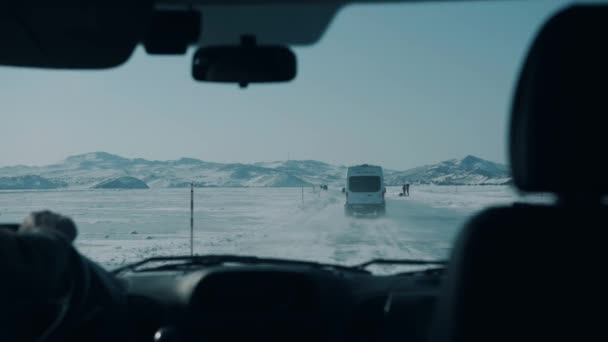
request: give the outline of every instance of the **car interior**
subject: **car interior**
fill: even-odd
[[[606,131],[608,63],[608,6],[601,4],[580,4],[562,9],[542,26],[528,50],[512,97],[509,141],[510,165],[515,187],[523,192],[556,194],[556,204],[520,204],[486,209],[469,220],[459,235],[447,262],[429,262],[426,270],[382,276],[367,271],[369,264],[349,267],[304,261],[232,256],[158,257],[112,270],[128,294],[128,321],[119,324],[109,319],[82,318],[68,313],[44,335],[46,340],[96,340],[105,330],[124,329],[132,341],[272,341],[461,341],[606,340],[603,324],[606,283],[601,275],[604,255],[602,233],[608,218],[604,197],[608,191],[608,161],[605,157],[607,140]],[[200,46],[193,59],[192,75],[197,81],[233,83],[245,88],[253,83],[285,82],[297,77],[297,62],[289,46],[316,42],[340,7],[357,1],[204,0],[148,1],[92,0],[54,4],[15,1],[0,4],[0,65],[34,68],[69,69],[109,69],[126,62],[138,44],[144,45],[148,54],[184,54],[189,46]],[[111,313],[112,297],[108,296],[105,308]]]

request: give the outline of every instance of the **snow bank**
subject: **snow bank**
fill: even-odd
[[[549,194],[541,194],[527,195],[519,193],[511,187],[502,185],[458,186],[430,185],[410,185],[410,197],[400,197],[401,187],[387,187],[388,196],[396,200],[416,201],[430,206],[436,208],[449,208],[458,210],[471,211],[479,210],[490,206],[509,205],[515,202],[534,203],[551,203],[555,198]]]

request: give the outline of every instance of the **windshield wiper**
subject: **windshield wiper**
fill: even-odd
[[[150,271],[171,270],[207,266],[213,266],[228,263],[235,263],[252,265],[253,264],[267,264],[274,265],[303,266],[312,267],[318,269],[340,270],[344,271],[366,273],[371,273],[363,268],[320,263],[315,262],[274,258],[269,258],[250,256],[228,255],[196,255],[194,256],[170,256],[152,257],[114,269],[112,272],[116,274],[126,271]],[[140,267],[153,263],[163,263],[163,265],[152,267],[142,268]]]
[[[157,271],[166,270],[189,269],[194,267],[213,266],[227,263],[250,264],[248,265],[259,264],[301,266],[305,266],[320,269],[338,270],[371,274],[367,269],[371,265],[406,265],[415,266],[419,265],[424,266],[430,265],[445,266],[448,261],[438,260],[400,259],[375,259],[353,266],[347,266],[332,264],[327,264],[309,261],[294,260],[274,258],[269,258],[250,256],[228,255],[197,255],[193,256],[164,256],[147,258],[137,262],[131,263],[113,270],[114,275],[126,271]],[[159,266],[141,268],[144,266],[155,263],[163,263]]]
[[[447,265],[447,261],[443,260],[432,260],[410,259],[386,259],[381,258],[377,259],[373,259],[369,261],[362,263],[358,265],[352,266],[352,268],[357,269],[364,270],[368,267],[374,265],[414,265],[412,266],[421,265],[423,266],[428,265],[436,265],[443,266]]]

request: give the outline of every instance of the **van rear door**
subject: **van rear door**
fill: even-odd
[[[347,202],[350,204],[381,204],[383,201],[383,189],[381,177],[376,175],[362,175],[360,176],[352,176],[348,178],[348,197]]]

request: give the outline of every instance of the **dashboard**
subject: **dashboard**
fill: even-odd
[[[426,340],[443,272],[439,269],[388,276],[380,276],[362,272],[318,268],[296,265],[222,265],[175,270],[146,270],[122,272],[119,276],[126,286],[129,296],[129,315],[136,339],[140,341],[205,341],[245,340],[266,341],[408,341],[413,342]]]

